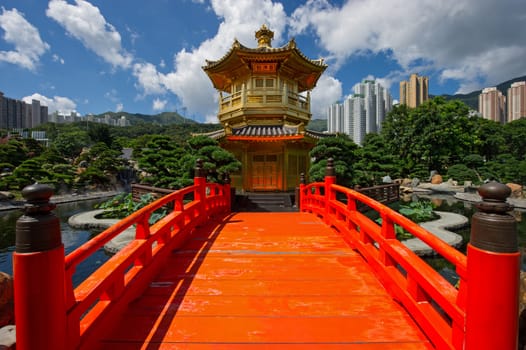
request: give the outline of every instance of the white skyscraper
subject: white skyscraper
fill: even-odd
[[[328,132],[331,133],[342,132],[343,128],[343,105],[337,103],[328,107],[327,112],[327,124]]]
[[[328,131],[333,133],[338,132],[345,133],[351,136],[354,142],[361,145],[367,133],[376,133],[381,131],[381,127],[386,115],[392,108],[392,98],[388,91],[379,84],[373,80],[366,80],[355,85],[353,89],[354,95],[347,97],[343,104],[334,104],[328,107],[327,114]]]
[[[351,136],[351,137],[355,143],[361,145],[365,136],[366,132],[366,99],[361,95],[354,95],[344,101],[343,107],[344,111],[344,128],[343,132]]]

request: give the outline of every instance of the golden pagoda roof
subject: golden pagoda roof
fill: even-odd
[[[270,45],[274,34],[264,25],[256,33],[256,38],[258,42],[258,48],[250,48],[243,45],[236,39],[234,41],[230,49],[223,57],[216,61],[206,60],[206,65],[201,68],[208,74],[215,88],[226,92],[232,81],[238,77],[250,74],[255,63],[263,63],[268,62],[277,63],[277,72],[282,75],[289,76],[298,82],[298,92],[310,90],[315,87],[317,81],[327,66],[322,58],[314,60],[306,57],[297,47],[293,38],[285,46],[274,48]]]

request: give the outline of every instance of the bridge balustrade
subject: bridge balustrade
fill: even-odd
[[[40,273],[52,275],[65,268],[65,283],[55,283],[52,291],[46,292],[45,296],[52,295],[59,301],[53,303],[53,310],[41,310],[46,307],[46,301],[36,300],[30,305],[18,305],[25,309],[18,312],[17,327],[17,349],[72,349],[81,348],[90,349],[96,347],[91,342],[96,341],[117,319],[130,302],[140,295],[147,287],[151,279],[162,266],[171,252],[179,247],[195,228],[204,224],[211,216],[228,213],[230,209],[230,184],[207,183],[201,168],[197,166],[193,185],[171,193],[135,212],[93,238],[69,254],[64,258],[63,247],[60,243],[57,255],[61,255],[62,264],[55,263],[52,270],[49,266],[43,271],[35,270],[31,264],[21,264],[29,258],[26,254],[14,252],[15,276],[25,276],[22,280],[28,280]],[[75,288],[71,282],[77,266],[115,237],[130,228],[135,229],[135,238]],[[153,224],[149,223],[150,215],[157,210],[167,206],[173,208],[165,217]],[[24,291],[34,289],[26,282],[17,289]],[[43,277],[36,277],[35,281],[41,281]],[[40,255],[48,255],[50,252],[41,252]],[[45,314],[41,317],[30,317],[36,315]],[[41,225],[41,221],[33,223]]]
[[[520,256],[518,252],[516,234],[507,217],[493,217],[498,210],[489,213],[491,229],[489,233],[480,223],[477,228],[480,241],[484,241],[486,251],[481,251],[468,244],[468,250],[477,260],[477,264],[468,265],[468,257],[399,213],[361,193],[337,184],[331,159],[329,161],[325,181],[308,184],[300,184],[300,210],[316,214],[339,232],[348,243],[362,254],[391,295],[402,304],[436,347],[440,349],[516,349],[517,336],[518,284],[513,280],[518,278]],[[435,252],[453,265],[459,277],[458,289],[448,281],[396,238],[395,225],[399,226],[431,247]],[[358,206],[366,206],[377,213],[382,220],[380,225],[359,211]],[[495,203],[505,200],[506,195],[489,199]],[[492,249],[491,240],[496,241],[498,249]],[[506,227],[500,232],[496,232],[503,223]],[[500,210],[501,215],[510,208]],[[468,282],[471,277],[471,282],[468,294]],[[465,312],[470,309],[470,316]],[[502,240],[510,243],[497,242]]]
[[[325,181],[300,185],[300,210],[318,215],[362,255],[386,289],[407,311],[437,349],[517,349],[518,295],[520,260],[514,219],[507,212],[512,208],[504,203],[509,191],[506,186],[490,184],[480,192],[484,200],[478,207],[480,211],[472,219],[472,233],[466,256],[403,216],[384,205],[354,190],[337,185],[330,159]],[[92,349],[120,317],[131,302],[142,294],[174,249],[179,248],[198,226],[204,225],[211,216],[227,214],[230,210],[230,188],[228,178],[225,185],[206,183],[201,163],[197,164],[194,185],[169,194],[139,210],[101,233],[65,257],[58,218],[51,213],[54,206],[49,201],[52,192],[48,186],[38,185],[25,193],[28,202],[24,215],[17,223],[16,250],[13,255],[17,349]],[[460,279],[458,290],[396,238],[395,225],[400,226],[427,244],[453,265]],[[134,229],[135,238],[74,289],[72,278],[78,266],[106,243],[127,229]],[[377,212],[383,221],[380,225],[356,209],[360,203]],[[149,223],[151,214],[160,208],[171,207],[169,214],[154,224]]]

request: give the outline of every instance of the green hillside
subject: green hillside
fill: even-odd
[[[307,129],[315,131],[321,131],[319,132],[326,131],[327,131],[327,120],[325,119],[312,119],[307,126]]]
[[[153,115],[149,115],[137,113],[134,114],[126,112],[106,112],[94,116],[98,118],[103,118],[107,115],[110,115],[112,118],[117,119],[124,115],[128,119],[132,125],[135,125],[145,123],[150,123],[162,125],[181,124],[197,124],[197,122],[187,118],[185,118],[176,112],[164,112],[159,114]]]

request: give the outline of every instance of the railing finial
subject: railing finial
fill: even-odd
[[[196,164],[194,170],[194,177],[204,177],[203,161],[200,158],[196,160]]]
[[[325,176],[335,176],[334,161],[335,160],[331,157],[332,158],[328,158],[327,163],[325,174]]]
[[[15,303],[16,335],[16,347],[20,349],[53,349],[62,350],[66,348],[66,307],[64,246],[61,239],[60,220],[52,211],[56,206],[48,201],[53,194],[53,189],[48,185],[35,183],[22,189],[22,194],[27,201],[24,207],[24,215],[17,220],[16,225],[15,251],[13,255],[13,264]]]
[[[225,171],[224,174],[223,180],[224,184],[229,184],[231,183],[231,179],[228,171]]]
[[[305,174],[306,173],[302,172],[300,174],[300,184],[301,184],[305,185],[306,183]]]
[[[53,193],[53,189],[50,185],[36,183],[25,187],[22,191],[22,195],[26,200],[23,210],[25,214],[17,220],[16,227],[16,237],[15,248],[16,252],[21,253],[38,252],[56,248],[62,245],[60,229],[60,220],[51,211],[57,206],[49,201]]]
[[[517,348],[519,297],[520,256],[515,218],[508,213],[513,207],[505,202],[511,191],[506,185],[492,181],[479,187],[479,193],[483,200],[477,206],[479,210],[472,216],[470,241],[467,246],[466,296],[465,349],[513,349]]]
[[[507,197],[511,194],[511,189],[507,186],[496,181],[492,181],[481,186],[478,191],[483,200],[475,206],[480,210],[472,216],[472,226],[470,242],[475,247],[492,252],[505,253],[512,253],[518,251],[518,239],[516,229],[516,221],[514,217],[506,213],[513,210],[513,206],[506,202]]]

